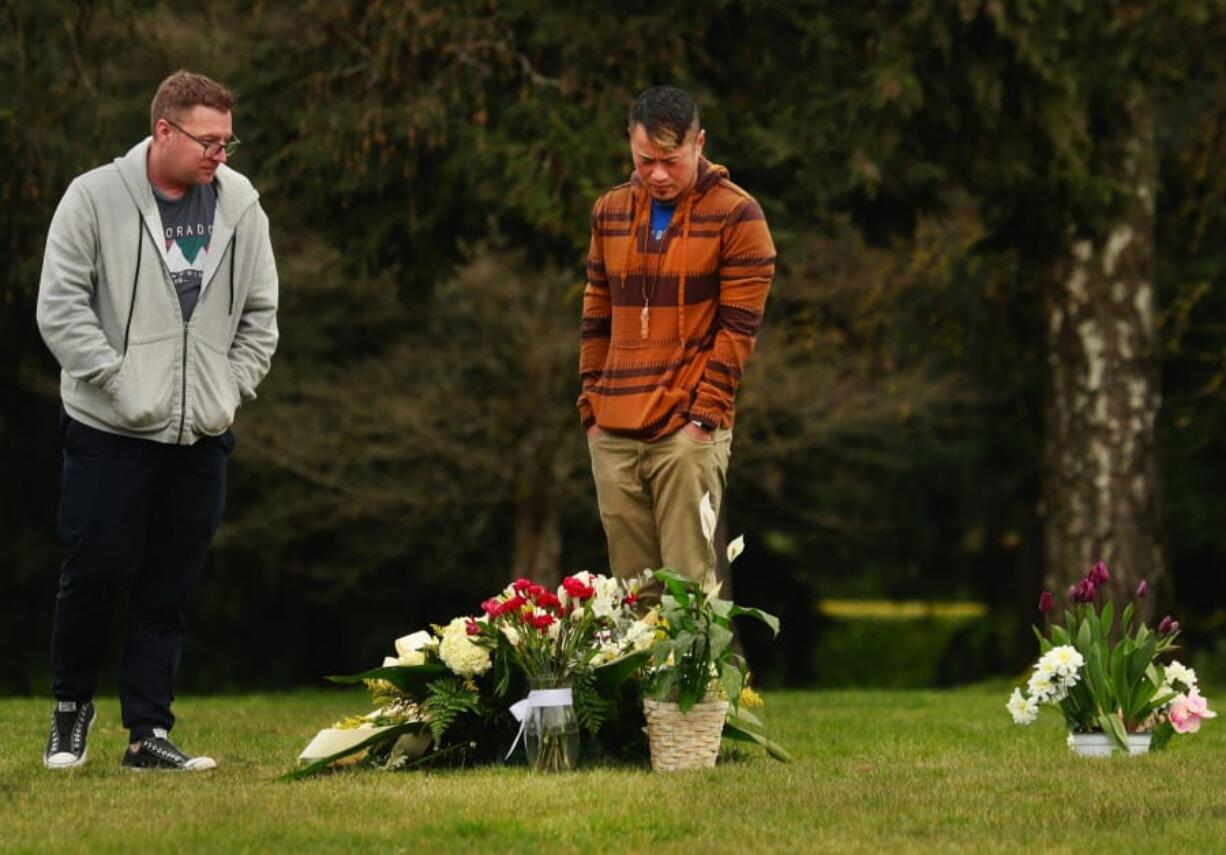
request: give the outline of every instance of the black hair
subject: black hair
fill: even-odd
[[[635,124],[641,124],[652,141],[670,148],[681,144],[689,132],[699,127],[699,116],[697,104],[689,94],[678,88],[670,86],[657,86],[648,89],[639,94],[630,110],[628,131],[633,131]]]

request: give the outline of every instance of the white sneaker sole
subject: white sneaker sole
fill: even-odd
[[[209,757],[195,757],[181,768],[174,768],[163,766],[149,766],[145,767],[124,765],[123,768],[129,771],[141,773],[146,772],[194,772],[211,770],[217,767],[216,761]]]
[[[62,752],[43,758],[44,767],[51,770],[61,770],[79,768],[86,763],[88,755],[87,746],[79,758],[72,759],[73,755],[67,752]],[[87,728],[86,737],[87,741],[97,719],[96,709]],[[66,761],[55,761],[57,757],[70,758]]]

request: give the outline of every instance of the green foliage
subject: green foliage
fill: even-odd
[[[656,699],[676,702],[684,713],[708,696],[712,679],[717,680],[732,707],[737,708],[748,670],[744,657],[732,650],[732,617],[749,616],[766,624],[776,636],[779,630],[778,619],[758,609],[742,608],[727,600],[720,600],[714,592],[704,592],[700,584],[666,568],[655,572],[655,578],[663,583],[665,592],[660,599],[659,617],[668,634],[651,648],[651,668],[647,692]]]
[[[474,713],[478,711],[481,701],[479,691],[472,685],[453,676],[428,683],[426,698],[422,708],[436,746],[443,746],[446,733],[458,716],[465,713]]]

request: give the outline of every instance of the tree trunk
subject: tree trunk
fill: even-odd
[[[545,484],[520,485],[516,508],[512,562],[512,579],[528,578],[551,589],[555,588],[561,581],[561,525],[559,500],[555,491]]]
[[[1046,309],[1049,328],[1042,499],[1046,585],[1063,601],[1063,592],[1100,559],[1109,565],[1117,609],[1131,598],[1140,580],[1146,578],[1157,593],[1166,576],[1161,540],[1162,510],[1156,426],[1161,396],[1154,296],[1154,197],[1157,166],[1152,116],[1138,97],[1131,111],[1136,133],[1120,156],[1121,179],[1129,188],[1104,234],[1091,238],[1073,238],[1048,290]],[[1153,596],[1137,604],[1142,618],[1152,617]]]

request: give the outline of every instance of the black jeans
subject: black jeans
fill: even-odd
[[[235,443],[231,432],[183,447],[111,434],[83,425],[61,412],[60,427],[63,445],[62,485],[58,524],[69,553],[61,568],[51,644],[52,690],[56,700],[81,702],[92,699],[107,646],[117,596],[127,592],[128,628],[119,677],[122,719],[133,740],[173,726],[173,683],[185,636],[184,604],[199,579],[224,506],[227,456]]]

